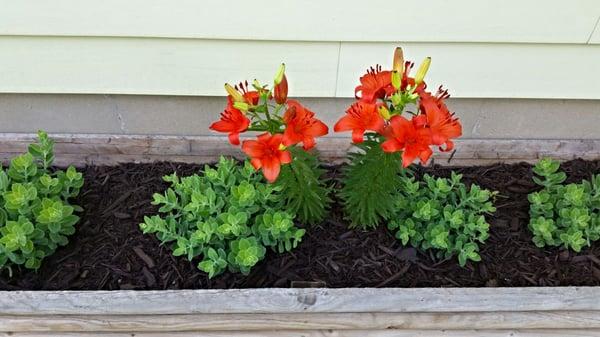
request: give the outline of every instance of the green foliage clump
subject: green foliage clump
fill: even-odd
[[[206,165],[203,175],[194,175],[180,178],[174,173],[163,178],[172,185],[163,194],[155,193],[153,203],[160,206],[159,210],[164,216],[155,215],[150,217],[146,216],[140,227],[144,233],[155,233],[162,243],[173,243],[173,254],[177,256],[186,256],[190,261],[201,255],[203,257],[197,268],[207,273],[211,278],[227,270],[248,274],[253,266],[264,258],[267,246],[280,253],[291,250],[296,247],[306,231],[295,226],[293,221],[295,214],[285,210],[285,201],[281,193],[281,186],[265,183],[260,175],[255,173],[251,165],[247,161],[242,168],[234,160],[222,158],[214,169]]]
[[[560,162],[547,158],[539,161],[533,169],[535,183],[543,187],[540,191],[529,194],[528,199],[530,203],[530,219],[529,228],[533,234],[533,241],[537,247],[552,246],[561,246],[579,252],[585,246],[589,246],[591,242],[600,239],[600,175],[593,175],[591,181],[585,180],[578,184],[562,184],[566,178],[566,174],[560,170]]]
[[[38,142],[30,145],[27,152],[12,159],[7,170],[0,166],[0,268],[5,267],[10,268],[10,264],[23,265],[30,269],[38,269],[45,257],[53,254],[57,247],[66,245],[68,241],[67,237],[75,232],[75,225],[80,218],[72,213],[83,210],[78,206],[69,204],[69,199],[77,196],[83,184],[83,177],[72,165],[65,171],[60,170],[52,172],[49,169],[54,159],[53,147],[55,143],[42,131],[38,131]]]
[[[316,155],[307,152],[295,147],[289,147],[294,159],[290,164],[282,166],[280,174],[276,182],[277,185],[281,187],[281,192],[285,200],[287,209],[296,214],[300,222],[307,224],[316,224],[323,220],[327,213],[327,210],[332,200],[329,196],[331,188],[327,186],[327,181],[321,178],[325,172],[320,166]]]
[[[381,221],[390,219],[394,212],[395,206],[393,197],[400,186],[399,176],[402,171],[399,153],[387,153],[382,150],[380,144],[373,140],[366,140],[362,143],[354,145],[360,150],[349,154],[350,163],[343,170],[342,182],[343,186],[338,196],[342,199],[345,214],[350,220],[350,227],[357,227],[364,230],[376,227]]]
[[[423,181],[417,181],[412,177],[400,177],[401,186],[395,201],[396,212],[393,219],[387,224],[390,230],[396,231],[395,236],[405,245],[409,244],[414,247],[424,249],[436,249],[438,257],[448,258],[457,254],[460,266],[464,266],[468,260],[481,261],[478,244],[485,242],[489,235],[489,226],[483,214],[496,211],[490,200],[496,193],[472,184],[469,190],[461,181],[462,175],[452,172],[451,179],[435,178],[428,175],[423,176]]]

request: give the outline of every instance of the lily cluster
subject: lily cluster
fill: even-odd
[[[315,147],[315,138],[328,134],[328,128],[323,122],[316,118],[314,113],[295,100],[288,99],[288,83],[285,74],[285,66],[282,64],[274,80],[274,85],[272,90],[266,85],[262,85],[255,79],[251,85],[254,90],[250,90],[247,81],[234,86],[225,83],[225,88],[228,94],[227,105],[221,115],[221,119],[210,126],[213,131],[228,133],[230,143],[234,145],[240,145],[239,134],[249,131],[261,132],[255,140],[246,140],[242,142],[241,148],[250,158],[250,162],[256,170],[261,169],[266,179],[270,182],[274,182],[280,174],[281,165],[290,163],[293,159],[288,147],[302,143],[305,152]]]
[[[360,83],[355,90],[356,101],[347,109],[346,113],[334,126],[335,132],[352,131],[352,139],[354,143],[363,143],[365,136],[381,143],[381,148],[387,153],[402,152],[402,162],[404,167],[409,166],[418,157],[422,163],[426,163],[433,153],[431,146],[438,146],[441,151],[451,151],[454,146],[452,139],[462,135],[462,127],[458,119],[449,110],[444,101],[449,97],[448,91],[440,87],[435,95],[428,91],[424,79],[431,61],[430,57],[424,60],[414,77],[409,76],[414,63],[404,60],[402,49],[396,48],[392,70],[383,70],[379,65],[371,68],[360,79]],[[415,111],[407,110],[413,105]],[[406,111],[410,119],[403,116]]]

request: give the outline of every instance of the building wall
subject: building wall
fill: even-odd
[[[49,132],[64,133],[145,134],[182,135],[213,135],[208,128],[211,122],[217,119],[225,104],[224,97],[157,96],[135,95],[84,95],[62,94],[0,94],[0,132],[19,132],[30,133],[42,128]],[[450,98],[449,107],[460,117],[463,124],[464,138],[477,139],[487,138],[508,139],[599,139],[598,126],[600,122],[600,101],[592,100],[491,99],[467,98]],[[298,98],[305,104],[320,115],[329,126],[333,125],[352,101],[348,98]],[[333,137],[349,137],[349,134],[332,134]]]

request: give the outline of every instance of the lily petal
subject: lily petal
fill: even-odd
[[[239,133],[233,132],[231,133],[229,133],[228,138],[231,144],[234,145],[238,145],[240,144]]]
[[[262,161],[262,168],[263,174],[267,180],[267,181],[271,183],[275,181],[277,178],[280,172],[280,162],[270,157],[265,157]]]
[[[401,151],[404,147],[402,143],[395,139],[388,139],[381,144],[381,146],[384,152],[388,152],[389,153]]]
[[[364,134],[365,130],[359,129],[354,129],[352,132],[352,139],[353,143],[357,143],[355,144],[362,143],[364,140]]]

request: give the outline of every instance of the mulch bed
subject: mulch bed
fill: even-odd
[[[491,236],[481,250],[482,262],[475,264],[469,263],[462,269],[454,259],[439,261],[431,254],[403,247],[384,226],[369,232],[349,230],[336,203],[328,220],[320,225],[309,229],[300,246],[292,252],[279,255],[271,252],[248,276],[226,273],[211,280],[186,259],[172,256],[169,247],[161,245],[153,235],[143,235],[138,226],[144,215],[155,214],[156,208],[150,204],[152,193],[164,190],[167,186],[160,177],[173,171],[186,175],[197,172],[201,166],[166,162],[153,164],[125,164],[113,167],[91,166],[83,170],[86,183],[77,203],[85,209],[77,232],[70,239],[70,243],[45,260],[38,272],[15,268],[12,279],[5,270],[0,277],[0,289],[88,290],[283,287],[314,285],[333,287],[464,287],[600,285],[600,242],[578,254],[557,248],[539,249],[533,245],[528,228],[528,207],[527,194],[537,189],[531,179],[531,165],[524,164],[453,168],[464,175],[465,181],[501,192],[496,202],[497,212],[488,218],[491,224]],[[600,161],[573,160],[562,165],[569,177],[568,182],[576,182],[600,172]],[[443,167],[421,168],[418,173],[426,172],[447,177],[452,169]],[[331,166],[330,173],[334,178],[340,168]]]

